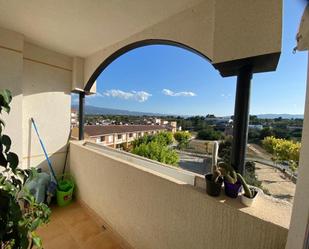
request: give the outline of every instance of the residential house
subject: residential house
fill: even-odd
[[[163,131],[167,131],[167,127],[158,125],[86,125],[84,128],[84,136],[85,140],[91,141],[102,145],[111,147],[116,148],[127,148],[131,143],[134,140],[145,135],[153,135]],[[74,139],[78,139],[78,129],[76,126],[72,131],[72,136]]]

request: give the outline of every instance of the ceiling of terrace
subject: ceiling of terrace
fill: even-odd
[[[202,1],[200,0],[157,0],[153,1],[149,0],[82,0],[29,0],[25,1],[15,0],[0,0],[0,27],[16,31],[25,35],[25,40],[65,54],[84,57],[89,55],[100,49],[122,40],[138,32],[188,8]]]

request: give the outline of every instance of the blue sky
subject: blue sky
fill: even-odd
[[[115,60],[99,77],[97,81],[97,96],[86,97],[86,103],[90,105],[126,110],[170,114],[197,115],[205,115],[209,113],[220,116],[233,114],[235,97],[236,77],[222,78],[209,62],[195,54],[180,48],[160,45],[153,45],[132,50]],[[276,72],[255,74],[252,82],[250,114],[280,113],[303,114],[304,110],[307,58],[307,52],[291,53],[296,44],[295,37],[304,6],[303,1],[289,0],[284,0],[283,48],[279,64]]]

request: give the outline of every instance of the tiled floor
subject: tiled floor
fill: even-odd
[[[120,249],[122,248],[116,240],[111,232],[98,224],[92,218],[78,203],[74,202],[68,206],[62,208],[58,207],[52,208],[52,214],[50,223],[38,229],[38,233],[41,237],[43,241],[43,245],[45,249]]]

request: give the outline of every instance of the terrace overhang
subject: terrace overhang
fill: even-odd
[[[153,43],[165,43],[185,47],[207,58],[220,72],[224,76],[237,75],[238,69],[248,62],[253,65],[253,72],[263,72],[275,70],[277,65],[281,49],[282,0],[263,0],[259,1],[249,0],[232,1],[218,0],[197,0],[117,1],[102,1],[98,0],[88,1],[61,1],[56,4],[50,0],[42,2],[38,0],[30,1],[22,1],[14,0],[8,1],[0,0],[0,27],[14,31],[23,35],[26,41],[72,57],[72,90],[81,91],[87,85],[86,90],[91,93],[89,86],[93,84],[95,80],[93,76],[106,60],[110,61],[112,55],[125,47],[129,50],[136,47]],[[12,46],[15,44],[4,44],[0,41],[1,46]],[[91,90],[95,93],[95,87]]]
[[[277,66],[281,49],[282,21],[282,0],[240,0],[236,1],[216,0],[168,0],[146,1],[142,0],[130,1],[106,1],[96,0],[58,1],[56,5],[53,0],[38,1],[0,0],[0,26],[6,30],[0,30],[0,47],[17,51],[25,55],[24,48],[31,44],[60,53],[65,56],[65,64],[60,66],[72,74],[71,91],[80,93],[80,138],[83,138],[83,108],[85,96],[96,92],[96,86],[95,82],[100,73],[114,60],[119,56],[135,48],[152,44],[164,44],[182,47],[200,55],[209,61],[219,72],[223,77],[232,76],[238,76],[238,87],[235,108],[235,123],[234,136],[237,140],[233,150],[236,157],[243,158],[246,138],[249,106],[250,81],[253,73],[273,71]],[[47,60],[49,65],[55,63],[47,54],[40,55],[38,59]],[[244,164],[236,158],[234,164]],[[12,37],[19,36],[17,43]]]

